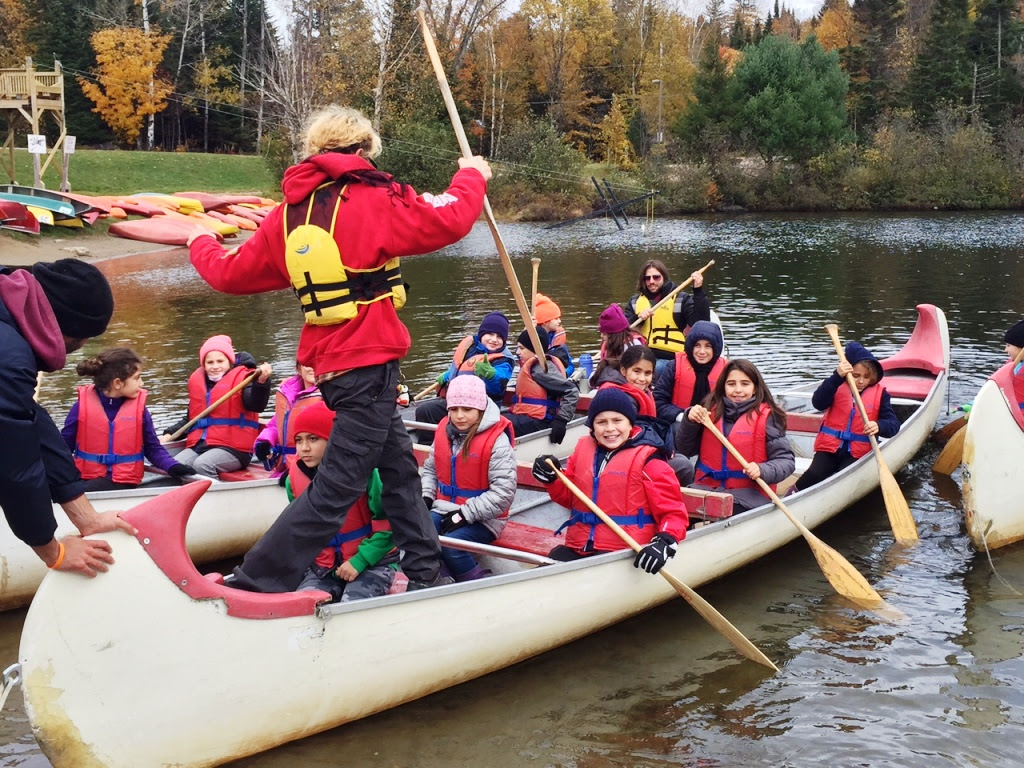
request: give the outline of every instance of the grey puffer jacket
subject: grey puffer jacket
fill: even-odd
[[[506,435],[499,435],[494,444],[490,458],[488,472],[489,488],[485,493],[467,500],[461,507],[462,514],[470,523],[482,523],[497,537],[501,533],[506,521],[497,519],[511,507],[516,491],[516,461],[513,447]],[[459,508],[458,504],[437,498],[437,479],[434,450],[432,446],[430,455],[426,461],[421,472],[422,494],[425,498],[434,499],[432,510],[442,515]],[[478,433],[491,429],[497,429],[500,413],[496,404],[490,400],[483,415]],[[436,434],[435,440],[446,439],[450,441],[452,454],[456,455],[461,449],[465,440],[465,434],[458,432],[450,422],[445,434]]]

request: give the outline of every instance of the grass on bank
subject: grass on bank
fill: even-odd
[[[139,192],[157,192],[170,193],[187,190],[215,193],[219,192],[250,193],[280,200],[281,195],[278,183],[263,156],[192,153],[148,152],[82,149],[70,156],[69,180],[72,191],[84,194],[111,195],[128,195]],[[31,186],[33,182],[32,159],[27,150],[15,150],[16,177],[20,184]],[[55,190],[60,188],[60,156],[53,161],[42,178],[48,189]]]

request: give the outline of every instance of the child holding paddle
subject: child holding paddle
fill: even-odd
[[[680,453],[689,456],[698,455],[695,487],[729,493],[734,497],[734,506],[740,511],[746,511],[765,503],[768,499],[755,481],[760,478],[773,487],[791,474],[795,468],[794,452],[787,438],[785,413],[776,403],[756,366],[748,360],[736,359],[728,363],[711,392],[702,403],[689,408],[681,425],[677,447]],[[744,470],[712,433],[702,425],[708,417],[749,461],[748,469]]]
[[[447,396],[448,416],[439,424],[430,453],[422,469],[422,494],[435,528],[443,536],[480,543],[490,543],[498,537],[505,525],[516,490],[516,463],[513,447],[513,431],[510,421],[501,415],[496,404],[487,397],[483,380],[473,375],[456,377],[449,386]],[[443,561],[456,581],[469,581],[489,575],[468,552],[442,546]]]
[[[684,538],[689,521],[679,484],[665,459],[664,444],[649,426],[638,423],[635,400],[621,390],[609,385],[598,390],[588,410],[588,424],[592,434],[579,440],[564,472],[575,485],[593,492],[593,501],[643,547],[634,561],[634,565],[654,574],[675,554],[677,542]],[[538,456],[533,465],[533,476],[546,485],[551,499],[570,510],[570,517],[560,530],[566,529],[565,544],[554,548],[548,556],[557,560],[574,560],[597,554],[625,549],[627,545],[593,513],[588,510],[564,484],[555,482],[556,474],[548,462],[558,463],[554,456]]]
[[[388,593],[396,577],[399,557],[381,502],[382,485],[376,468],[371,474],[366,491],[350,508],[344,524],[307,570],[296,591],[321,590],[330,594],[333,602],[344,602],[381,596]],[[335,415],[321,400],[315,400],[295,416],[296,454],[287,458],[286,488],[290,502],[305,491],[316,474],[327,446]]]
[[[192,467],[200,474],[216,478],[219,472],[235,471],[247,467],[251,459],[251,449],[260,430],[259,415],[269,402],[271,367],[267,362],[257,366],[252,356],[245,352],[235,353],[230,336],[216,335],[204,341],[199,354],[200,366],[190,376],[188,382],[189,407],[187,416],[164,433],[163,443],[224,396],[232,393],[230,397],[211,412],[199,418],[188,429],[185,449],[177,455],[178,461]]]
[[[893,438],[900,430],[900,422],[892,407],[888,393],[880,383],[884,373],[881,365],[871,352],[857,342],[850,342],[845,349],[846,362],[840,362],[836,370],[818,386],[812,397],[813,408],[824,412],[823,421],[814,444],[815,453],[811,464],[793,487],[797,491],[805,489],[836,473],[871,451],[868,435]],[[861,418],[846,380],[848,373],[852,375],[868,416],[867,425]]]
[[[300,412],[314,401],[322,398],[316,385],[314,372],[312,368],[296,362],[296,374],[284,380],[275,395],[275,412],[257,438],[253,448],[253,453],[257,459],[273,467],[273,476],[278,477],[285,473],[287,458],[295,453],[295,441],[294,420]]]
[[[150,412],[146,406],[147,391],[142,388],[142,361],[130,348],[111,348],[81,362],[75,367],[79,376],[91,376],[94,384],[78,387],[78,399],[67,415],[61,434],[75,457],[75,463],[82,475],[86,491],[100,491],[133,488],[142,482],[144,473],[143,458],[148,459],[152,465],[176,478],[194,474],[196,470],[175,460],[162,445],[155,430]]]

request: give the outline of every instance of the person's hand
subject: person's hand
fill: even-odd
[[[693,405],[687,412],[687,418],[694,423],[705,424],[709,417],[709,413],[706,408],[700,405]]]
[[[552,424],[549,440],[551,444],[561,444],[565,436],[567,423],[565,421],[556,419]]]
[[[453,512],[446,514],[441,523],[440,530],[440,535],[446,535],[470,523],[464,516],[460,509]]]
[[[694,289],[701,288],[703,284],[704,278],[703,274],[699,271],[695,271],[689,276],[692,280],[692,286]]]
[[[447,371],[437,376],[437,378],[434,380],[438,387],[444,387],[448,382],[447,375]]]
[[[272,366],[268,363],[264,362],[255,369],[258,373],[257,381],[260,383],[264,383],[269,380],[273,372]]]
[[[650,542],[637,553],[634,562],[634,566],[650,574],[656,574],[676,553],[677,549],[675,536],[662,532],[655,535]]]
[[[841,361],[837,367],[836,372],[841,378],[845,378],[845,377],[853,372],[853,366],[847,361]]]
[[[137,529],[128,522],[120,517],[117,510],[95,514],[88,520],[77,526],[82,536],[87,536],[92,534],[119,530],[133,536],[138,533]]]
[[[171,477],[178,478],[197,474],[197,471],[192,467],[178,462],[177,464],[173,465],[168,469],[168,473]]]
[[[879,434],[879,427],[876,421],[869,420],[865,425],[865,434],[870,436],[874,436]]]
[[[56,570],[76,573],[90,578],[107,571],[114,561],[110,544],[106,541],[94,540],[87,540],[77,536],[68,536],[61,540],[65,548],[64,558]]]
[[[534,478],[545,485],[553,483],[557,478],[555,471],[548,463],[549,460],[558,466],[558,459],[552,455],[540,455],[535,460],[532,467],[532,474]]]
[[[638,313],[638,317],[642,320],[646,320],[650,318],[653,314],[653,309],[649,307],[642,310]]]
[[[265,440],[258,440],[255,444],[253,452],[254,456],[260,461],[267,460],[271,454],[272,446],[270,442]]]
[[[474,371],[475,375],[485,380],[489,380],[494,378],[496,371],[494,366],[489,362],[485,360],[480,360],[474,367]]]
[[[759,465],[754,462],[749,462],[747,466],[744,470],[744,473],[752,480],[757,480],[761,478],[761,471]]]
[[[474,155],[468,158],[462,157],[458,158],[458,164],[460,168],[473,168],[480,172],[486,182],[492,178],[492,170],[488,162],[482,156]]]
[[[193,227],[188,236],[186,245],[190,247],[192,245],[193,241],[200,237],[207,236],[216,238],[212,231],[198,224]]]
[[[433,503],[434,500],[427,496],[423,496],[423,502],[426,509],[428,513],[432,511]]]
[[[171,437],[171,433],[164,433],[159,436],[159,440],[161,444],[172,442]]]
[[[347,582],[353,582],[359,575],[355,568],[347,561],[344,561],[335,571],[335,575],[341,580]]]

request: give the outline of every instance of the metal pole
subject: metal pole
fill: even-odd
[[[663,81],[660,79],[653,79],[652,84],[658,84],[658,109],[657,126],[656,143],[664,143],[662,124],[663,92]]]

